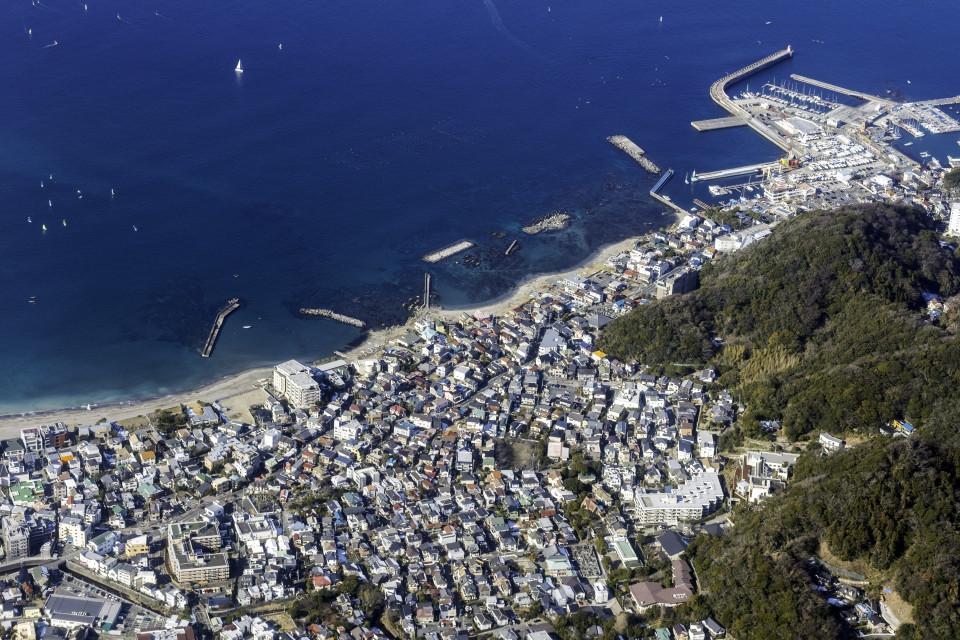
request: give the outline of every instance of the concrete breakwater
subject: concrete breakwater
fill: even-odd
[[[571,216],[565,213],[555,211],[534,219],[522,228],[523,233],[530,235],[535,235],[543,231],[558,230],[565,228],[570,224]]]
[[[240,306],[239,299],[235,298],[228,301],[223,309],[220,310],[211,329],[204,347],[201,353],[202,357],[210,357],[215,343],[226,317]]]
[[[644,150],[637,145],[625,136],[621,135],[608,136],[607,141],[628,155],[642,166],[648,172],[654,174],[659,174],[661,170],[658,166],[646,157]]]
[[[465,240],[461,240],[441,249],[423,256],[423,261],[430,263],[435,263],[439,261],[471,248],[475,246],[473,242]]]
[[[517,248],[519,244],[517,240],[513,240],[506,250],[504,255],[508,256]]]
[[[309,315],[323,317],[331,319],[335,321],[361,328],[365,328],[367,324],[363,321],[343,314],[337,313],[329,309],[315,308],[301,308],[300,313],[304,315]]]

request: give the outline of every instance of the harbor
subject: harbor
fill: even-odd
[[[658,166],[645,156],[645,151],[624,135],[614,135],[608,137],[606,140],[625,153],[637,162],[648,172],[654,174],[659,174],[661,170]]]
[[[237,309],[240,305],[239,299],[235,298],[228,301],[225,307],[219,311],[209,334],[206,342],[201,354],[204,358],[210,357],[215,344],[224,321],[228,315]]]
[[[359,319],[335,312],[329,309],[319,308],[302,308],[299,310],[301,314],[326,318],[345,324],[361,328],[366,328],[366,323]]]
[[[475,246],[473,242],[466,240],[461,240],[438,250],[423,256],[423,261],[430,263],[435,263],[469,249]]]

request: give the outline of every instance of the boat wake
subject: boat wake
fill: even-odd
[[[484,0],[484,5],[486,6],[492,22],[497,31],[514,44],[525,51],[536,57],[543,58],[544,56],[538,52],[525,42],[510,32],[506,27],[496,7],[491,0]]]

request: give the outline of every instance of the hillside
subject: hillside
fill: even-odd
[[[921,422],[928,417],[933,400],[955,392],[950,373],[960,368],[960,346],[946,330],[929,324],[922,312],[924,291],[949,296],[960,290],[960,264],[949,250],[941,248],[924,214],[906,206],[849,207],[801,216],[782,224],[765,240],[703,269],[699,291],[642,307],[608,325],[599,342],[600,348],[623,359],[666,365],[673,363],[714,363],[719,367],[721,385],[737,390],[750,410],[743,423],[748,435],[759,435],[758,420],[782,420],[786,436],[795,440],[815,431],[875,433],[877,425],[899,417]],[[712,339],[723,340],[720,350]]]
[[[702,271],[700,291],[642,307],[609,325],[600,342],[602,350],[668,368],[674,362],[717,364],[723,384],[740,391],[749,408],[742,425],[749,436],[758,434],[760,419],[783,420],[785,435],[802,439],[824,431],[870,435],[863,445],[824,458],[812,450],[800,457],[788,490],[758,507],[737,506],[733,533],[722,539],[700,537],[690,546],[709,610],[737,638],[839,638],[842,632],[822,598],[813,591],[804,563],[824,545],[839,560],[856,562],[872,580],[868,593],[879,598],[882,588],[894,589],[914,608],[915,625],[902,625],[897,638],[955,638],[960,625],[960,529],[960,431],[960,346],[954,336],[955,316],[942,318],[941,326],[931,324],[924,314],[924,291],[951,297],[958,291],[958,262],[951,251],[941,248],[924,214],[908,207],[871,206],[808,214],[778,226],[771,237]],[[876,437],[880,424],[903,417],[920,426],[911,438]]]

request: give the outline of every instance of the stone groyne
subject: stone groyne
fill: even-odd
[[[329,309],[315,308],[301,308],[300,313],[304,315],[318,316],[334,320],[335,321],[361,328],[365,328],[367,324],[363,321],[343,314],[337,313]]]

